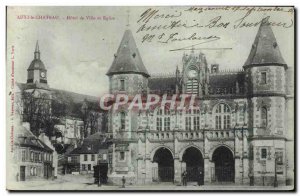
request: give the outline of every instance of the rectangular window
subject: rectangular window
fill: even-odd
[[[164,129],[165,131],[169,131],[170,129],[170,117],[165,117],[164,120],[165,120],[164,123]]]
[[[194,117],[194,130],[200,130],[200,118],[201,117],[198,116]]]
[[[186,125],[186,130],[191,130],[191,117],[186,117],[186,123],[185,121]]]
[[[125,120],[126,116],[125,112],[121,112],[120,116],[121,115],[120,119],[121,118],[121,120],[120,120],[121,122],[120,121],[121,124],[121,130],[125,130]]]
[[[91,155],[91,161],[95,161],[95,155]]]
[[[230,115],[225,115],[224,118],[224,129],[226,129],[230,128]]]
[[[276,164],[278,165],[282,165],[283,163],[283,152],[281,151],[277,151],[276,153],[275,151]]]
[[[215,117],[216,125],[216,129],[222,129],[221,118],[221,116],[217,116]]]
[[[102,159],[105,160],[107,159],[107,154],[103,154]]]
[[[82,170],[85,171],[86,169],[86,165],[84,164],[82,164]]]
[[[125,152],[120,152],[120,156],[119,160],[122,161],[126,160],[125,159]]]
[[[267,127],[268,122],[267,121],[267,114],[268,116],[267,108],[266,107],[262,107],[261,110],[261,126],[263,127]]]
[[[108,163],[111,164],[112,162],[112,154],[107,155],[109,156]]]
[[[266,75],[268,73],[264,72],[261,72],[261,83],[263,84],[267,84],[267,80]]]
[[[76,163],[77,163],[77,157],[76,156],[72,156],[71,158],[71,162]]]
[[[25,162],[25,151],[23,149],[22,154],[22,161]]]
[[[267,157],[267,149],[266,148],[262,148],[261,151],[261,157],[262,159],[266,159]]]
[[[91,169],[91,164],[88,164],[88,171],[92,170]]]
[[[158,131],[162,131],[162,119],[163,118],[159,117],[157,119],[157,129]]]
[[[84,161],[87,161],[88,157],[88,155],[84,155]]]
[[[121,91],[125,91],[125,80],[120,80],[120,89]]]

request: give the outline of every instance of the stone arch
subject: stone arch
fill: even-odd
[[[231,148],[225,145],[220,145],[216,147],[215,147],[212,153],[212,157],[211,160],[213,163],[215,179],[217,182],[234,182],[235,178],[235,158]]]
[[[212,158],[215,151],[217,149],[220,147],[224,147],[228,148],[231,152],[234,158],[235,156],[235,154],[233,148],[226,144],[219,144],[210,149],[209,154],[209,160],[212,161]]]
[[[186,150],[191,147],[193,147],[200,151],[200,152],[203,158],[204,156],[204,155],[201,149],[197,146],[193,144],[190,144],[186,146],[181,149],[179,153],[179,160],[182,161],[183,155]]]
[[[172,156],[174,160],[175,154],[174,156],[174,151],[169,147],[165,145],[161,145],[157,146],[151,150],[150,157],[151,162],[153,162],[155,153],[157,153],[155,152],[161,148],[165,148],[169,150],[172,155]]]
[[[164,146],[154,149],[153,151],[152,161],[152,177],[154,181],[161,182],[173,182],[174,178],[174,155],[171,149],[165,146]]]

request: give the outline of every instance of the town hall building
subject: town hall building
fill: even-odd
[[[208,65],[205,54],[193,50],[188,54],[184,54],[182,58],[182,68],[174,69],[174,75],[156,76],[151,76],[144,65],[131,31],[127,29],[124,34],[112,64],[107,73],[109,80],[109,90],[111,94],[127,94],[133,96],[137,94],[169,94],[191,94],[196,95],[200,109],[189,110],[179,110],[158,107],[152,110],[128,110],[125,104],[119,111],[110,111],[108,122],[108,136],[111,142],[108,152],[108,181],[119,185],[124,175],[127,184],[148,184],[166,182],[178,184],[182,183],[182,172],[187,171],[187,181],[192,182],[198,181],[202,184],[226,183],[252,185],[279,186],[293,184],[294,176],[294,124],[293,118],[294,112],[293,68],[288,66],[283,58],[274,34],[270,26],[262,22],[244,63],[238,71],[222,71],[222,67],[217,64]]]

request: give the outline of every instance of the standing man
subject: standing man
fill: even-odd
[[[183,186],[187,186],[187,173],[185,170],[182,174],[182,176]]]
[[[122,188],[126,188],[125,187],[126,180],[124,175],[122,178]]]
[[[203,171],[199,170],[198,179],[198,186],[202,185],[202,172]]]

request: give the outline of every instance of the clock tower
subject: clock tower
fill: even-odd
[[[27,86],[33,88],[35,88],[48,89],[49,87],[47,83],[47,71],[43,62],[41,61],[40,56],[41,55],[40,53],[38,41],[37,41],[34,54],[34,58],[31,63],[27,70],[28,73],[27,78]]]
[[[208,70],[206,58],[204,54],[200,52],[197,56],[194,52],[193,48],[190,54],[191,55],[184,54],[182,61],[183,61],[182,82],[183,88],[183,93],[190,94],[194,94],[199,96],[203,96],[204,95],[207,88],[208,80]]]

